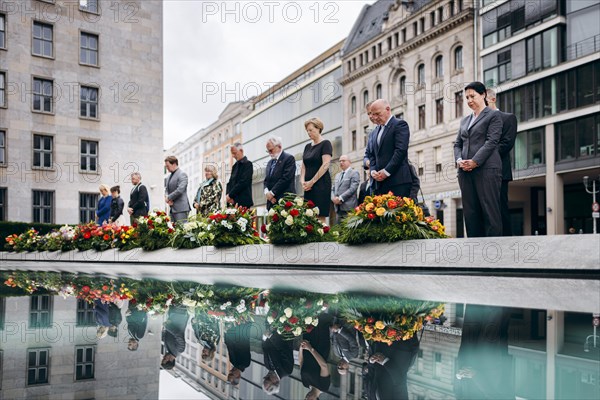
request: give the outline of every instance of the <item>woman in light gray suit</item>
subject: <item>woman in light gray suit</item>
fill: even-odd
[[[457,137],[454,146],[454,155],[458,170],[458,179],[462,194],[462,200],[467,233],[468,237],[479,237],[502,236],[502,221],[500,209],[500,192],[502,177],[502,163],[498,150],[498,145],[502,132],[503,122],[499,113],[487,107],[486,88],[482,82],[473,82],[465,87],[466,100],[469,107],[473,110],[473,114],[462,119]]]

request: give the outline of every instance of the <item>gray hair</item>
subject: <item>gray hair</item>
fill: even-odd
[[[242,143],[238,142],[234,143],[230,146],[233,148],[233,147],[237,149],[238,150],[239,150],[243,151],[243,147]]]
[[[276,147],[278,146],[282,147],[282,141],[281,137],[275,136],[271,136],[267,139],[267,143],[271,143],[272,145]]]
[[[496,99],[496,93],[493,89],[487,88],[489,89],[486,89],[487,94],[487,98],[490,99]]]
[[[137,176],[141,181],[142,177],[140,172],[134,172],[130,175],[133,176]]]

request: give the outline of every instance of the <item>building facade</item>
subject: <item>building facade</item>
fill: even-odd
[[[70,223],[87,222],[94,219],[100,184],[120,185],[124,201],[128,201],[131,185],[129,177],[132,172],[140,172],[149,191],[152,204],[157,205],[163,196],[162,185],[163,98],[162,79],[162,1],[116,1],[111,3],[92,0],[73,2],[27,0],[18,2],[0,1],[0,219],[31,222]]]
[[[471,3],[460,1],[420,1],[408,2],[381,0],[364,7],[342,49],[343,75],[340,81],[343,89],[344,129],[343,151],[350,155],[354,167],[361,170],[368,136],[374,127],[367,117],[365,104],[379,98],[387,99],[395,116],[405,120],[410,128],[409,160],[415,167],[421,181],[421,187],[430,208],[445,225],[450,235],[459,237],[463,235],[462,208],[453,159],[453,145],[461,119],[467,111],[463,98],[463,86],[474,79],[473,25],[474,13]]]

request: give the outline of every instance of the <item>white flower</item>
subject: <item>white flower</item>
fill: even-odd
[[[316,304],[319,306],[322,306],[324,302],[322,299],[319,299]]]
[[[301,237],[306,237],[307,235],[308,234],[304,231],[300,232],[300,234]]]
[[[316,216],[317,215],[318,215],[320,211],[318,207],[314,207],[313,210]]]
[[[159,224],[163,222],[162,218],[158,217],[157,219],[156,217],[155,223]]]
[[[294,220],[292,216],[288,216],[285,221],[285,224],[289,226],[293,225],[294,224]]]
[[[271,208],[268,213],[268,216],[271,217],[274,215],[275,215],[275,210],[272,208]]]
[[[223,220],[222,219],[221,224],[222,226],[227,227],[228,224],[227,221]]]
[[[229,215],[233,215],[236,214],[237,210],[238,209],[233,208],[229,208],[225,210],[225,214]]]
[[[312,325],[316,327],[317,325],[318,327],[318,323],[319,321],[317,317],[316,316],[312,322]]]
[[[240,300],[239,304],[241,305],[245,305],[245,300],[241,299],[243,300]]]
[[[272,324],[274,322],[274,318],[272,316],[268,316],[267,318],[267,322],[270,324]]]
[[[297,327],[293,332],[294,336],[300,336],[302,333],[302,329],[299,327]]]
[[[154,212],[150,212],[149,215],[151,217],[155,217],[157,216],[156,212],[152,211]]]
[[[288,318],[292,317],[293,313],[293,310],[289,307],[284,310],[285,317],[286,316]]]
[[[227,306],[226,304],[222,304],[220,307],[221,310],[224,310],[228,307]]]
[[[239,313],[241,313],[245,311],[246,311],[246,309],[245,305],[241,304],[237,306],[236,309]]]
[[[284,219],[285,218],[288,216],[288,212],[284,210],[281,211],[281,215]]]
[[[321,235],[324,235],[324,230],[320,228],[316,231]]]
[[[172,304],[173,298],[169,298],[166,302],[165,304],[166,306],[170,306]]]
[[[307,209],[305,213],[306,216],[309,217],[313,217],[314,215],[314,213],[312,209]]]
[[[288,319],[284,316],[281,316],[279,319],[280,322],[282,323],[286,321]]]
[[[197,302],[197,301],[187,298],[185,298],[184,300],[183,298],[182,304],[187,307],[196,307],[198,303]]]
[[[266,231],[269,232],[270,230],[270,224],[267,224],[266,227]]]
[[[305,319],[305,324],[307,324],[307,325],[312,323],[313,322],[313,318],[309,316],[308,315]]]
[[[237,222],[239,223],[237,224],[242,224],[246,225],[248,222],[248,220],[242,217],[240,218],[239,218]]]
[[[296,197],[294,201],[297,206],[302,206],[304,202],[302,198],[298,197]]]
[[[195,222],[187,222],[189,223],[185,223],[183,226],[184,231],[188,232],[192,230],[197,228],[198,226],[199,225]]]
[[[167,227],[170,229],[174,229],[174,226],[172,222],[170,220],[167,224]]]

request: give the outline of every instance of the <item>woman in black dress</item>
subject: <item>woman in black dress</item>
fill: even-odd
[[[298,356],[300,367],[301,379],[304,386],[310,389],[304,400],[314,400],[318,399],[321,393],[325,392],[329,389],[331,377],[327,361],[330,351],[330,336],[329,329],[331,318],[328,314],[321,314],[319,317],[319,324],[309,333],[305,334],[300,346],[300,351]]]
[[[306,145],[304,150],[301,171],[300,182],[304,191],[304,198],[307,200],[312,200],[319,209],[319,220],[324,223],[325,219],[329,215],[331,199],[331,177],[328,169],[332,158],[332,146],[330,141],[323,139],[321,134],[324,126],[321,120],[317,118],[311,118],[305,122],[305,128],[312,142]]]

